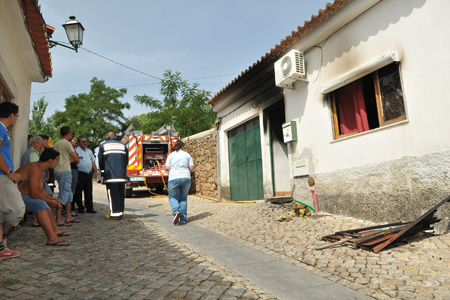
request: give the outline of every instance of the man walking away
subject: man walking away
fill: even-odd
[[[25,213],[25,206],[20,193],[16,185],[21,179],[21,175],[14,172],[14,168],[11,147],[11,142],[7,128],[15,125],[18,117],[18,106],[10,102],[0,103],[0,191],[1,189],[0,198],[0,260],[19,256],[20,252],[11,250],[7,248],[6,239],[6,235],[11,228],[17,226]]]
[[[103,184],[106,184],[108,201],[110,205],[110,215],[104,216],[108,220],[119,220],[122,218],[124,209],[124,196],[125,184],[127,180],[127,176],[126,172],[128,161],[128,148],[118,140],[114,132],[108,132],[106,141],[100,145],[99,154],[99,164],[103,179]]]
[[[88,144],[86,136],[82,135],[78,137],[78,145],[75,150],[78,155],[80,162],[77,166],[78,172],[78,182],[76,187],[75,198],[74,200],[78,207],[78,212],[83,213],[85,212],[85,208],[87,213],[98,213],[94,210],[93,203],[92,176],[92,171],[95,176],[97,176],[97,168],[95,162],[95,157],[93,153],[87,146]],[[83,207],[82,197],[82,193],[84,193],[84,199],[85,205]]]

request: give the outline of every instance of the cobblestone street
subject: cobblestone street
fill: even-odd
[[[29,219],[18,232],[11,233],[9,240],[9,248],[23,252],[19,258],[1,261],[0,299],[189,299],[276,299],[274,297],[226,267],[200,253],[178,239],[170,236],[145,216],[139,218],[128,211],[123,221],[108,221],[104,219],[107,209],[106,205],[96,204],[97,214],[80,214],[77,218],[81,219],[81,223],[62,228],[72,233],[66,240],[71,240],[71,245],[67,247],[53,247],[45,246],[46,238],[41,228],[33,228]]]
[[[117,221],[106,221],[103,216],[109,211],[105,201],[105,188],[99,184],[94,184],[95,208],[99,214],[79,214],[80,223],[62,229],[73,233],[67,239],[73,243],[68,247],[45,247],[45,236],[41,228],[32,228],[30,219],[17,231],[9,235],[9,248],[23,252],[19,258],[0,261],[2,274],[8,274],[0,279],[0,294],[2,299],[278,299],[263,288],[179,238],[164,230],[151,214],[141,215],[134,206],[163,212],[167,219],[172,217],[167,197],[149,198],[145,188],[135,191],[134,197],[126,199],[126,213],[124,219]],[[450,235],[418,234],[408,239],[408,243],[376,253],[344,246],[320,250],[314,248],[326,244],[319,238],[337,231],[374,225],[371,223],[337,216],[314,214],[308,219],[296,218],[289,222],[279,222],[280,216],[287,216],[292,206],[267,204],[261,201],[252,204],[219,203],[195,196],[188,196],[188,224],[182,229],[197,226],[219,234],[277,258],[358,292],[377,299],[450,299]]]
[[[376,225],[366,221],[330,215],[312,215],[309,219],[297,218],[289,222],[278,222],[281,215],[287,217],[292,210],[293,204],[280,205],[266,204],[262,201],[252,204],[217,203],[200,197],[190,196],[188,200],[188,221],[197,225],[263,251],[356,291],[377,299],[450,299],[450,234],[438,235],[420,233],[408,238],[408,243],[376,253],[360,249],[353,249],[347,246],[342,246],[321,250],[315,250],[316,247],[328,244],[320,240],[321,237],[339,231]],[[135,198],[127,199],[128,203],[133,203],[171,212],[166,198],[141,198],[141,192],[137,192]]]

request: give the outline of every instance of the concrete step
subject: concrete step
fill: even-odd
[[[293,201],[293,200],[292,196],[272,196],[274,197],[269,197],[267,198],[267,202],[269,202],[275,204],[289,203]]]

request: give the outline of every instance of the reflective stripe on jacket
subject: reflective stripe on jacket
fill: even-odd
[[[103,183],[126,182],[127,180],[127,174],[126,174],[128,162],[128,150],[124,144],[120,142],[117,138],[111,137],[106,140],[106,142],[102,143],[100,146],[98,158],[100,170],[101,170],[103,179]]]

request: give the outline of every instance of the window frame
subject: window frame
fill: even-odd
[[[0,76],[0,102],[6,102],[4,101],[10,102],[12,101],[12,97],[8,91]]]
[[[379,123],[379,127],[374,128],[367,131],[361,132],[356,132],[345,134],[340,134],[339,126],[339,122],[337,113],[336,94],[337,89],[330,92],[331,100],[332,116],[333,132],[335,140],[367,132],[393,124],[401,122],[407,119],[406,104],[404,93],[404,87],[401,72],[400,64],[396,62],[398,72],[400,77],[400,82],[402,89],[403,104],[405,111],[405,115],[386,121],[384,121],[383,114],[383,106],[382,102],[381,95],[378,72],[381,68],[378,69],[365,76],[372,75],[373,84],[375,93],[374,94],[377,110],[377,114]]]

